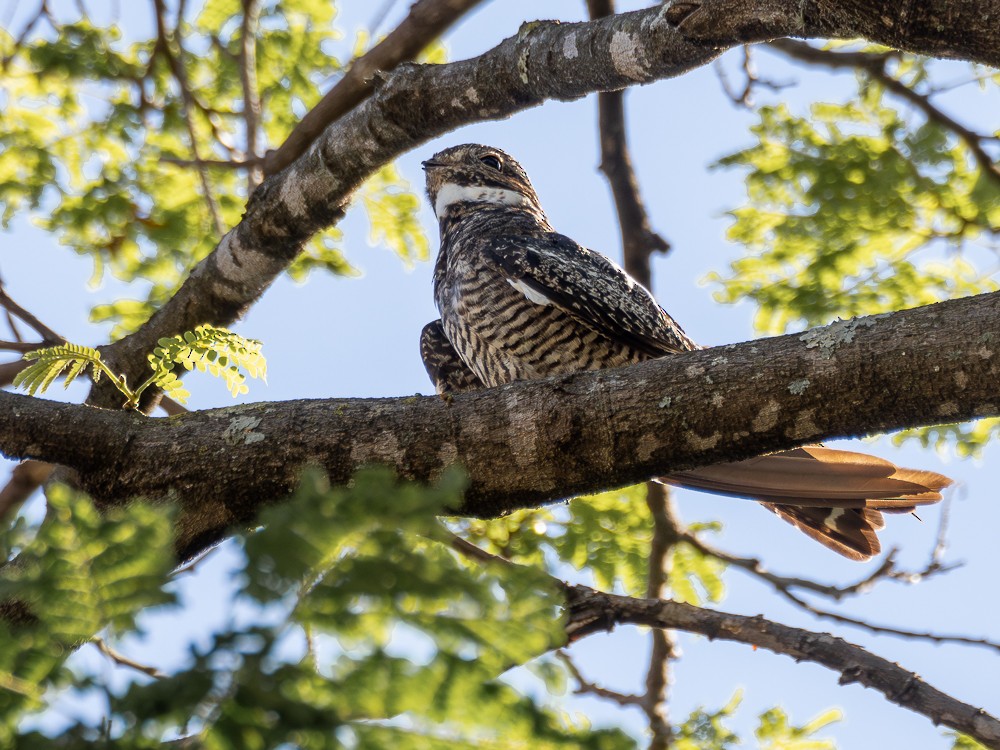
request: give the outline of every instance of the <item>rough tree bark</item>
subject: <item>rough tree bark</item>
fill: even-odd
[[[6,455],[38,459],[78,469],[81,485],[103,503],[120,503],[133,496],[172,497],[184,508],[177,544],[181,556],[192,555],[233,525],[250,521],[261,506],[289,494],[304,464],[323,466],[333,483],[345,483],[358,468],[370,464],[388,465],[407,479],[430,480],[456,461],[470,474],[470,484],[461,513],[487,517],[577,494],[630,484],[676,470],[747,457],[825,439],[1000,414],[1000,292],[884,315],[843,321],[810,331],[663,358],[631,367],[515,384],[448,398],[339,399],[264,403],[189,413],[165,419],[0,393],[0,448]]]

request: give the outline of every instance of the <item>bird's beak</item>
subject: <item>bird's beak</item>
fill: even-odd
[[[424,160],[421,164],[424,170],[427,170],[431,168],[447,166],[444,162],[435,161],[434,159]]]

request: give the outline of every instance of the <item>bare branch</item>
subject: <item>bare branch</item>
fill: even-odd
[[[15,514],[20,507],[36,489],[48,479],[55,467],[51,464],[44,462],[31,460],[27,460],[15,466],[7,483],[0,491],[0,521],[6,520]]]
[[[43,342],[37,342],[33,343],[29,342],[13,341],[0,340],[0,350],[26,353],[48,346]]]
[[[738,91],[730,85],[725,69],[718,60],[715,64],[715,67],[720,84],[726,94],[736,106],[748,108],[753,107],[753,93],[756,88],[763,87],[776,92],[793,84],[787,83],[781,83],[760,77],[753,62],[753,58],[750,45],[745,45],[742,49],[743,56],[742,65],[742,70],[744,78],[744,85],[742,90]]]
[[[627,694],[601,687],[585,679],[575,663],[567,652],[561,649],[556,652],[556,656],[561,660],[577,684],[574,693],[580,695],[591,695],[611,701],[621,706],[633,706],[642,707],[644,698],[640,695]]]
[[[906,101],[924,114],[929,120],[938,124],[955,135],[970,151],[985,176],[1000,185],[1000,168],[983,147],[983,137],[960,123],[934,104],[928,95],[919,93],[889,73],[886,66],[893,55],[858,52],[841,52],[816,48],[806,43],[787,39],[781,39],[770,42],[769,47],[793,59],[831,68],[854,68],[862,70],[891,93]]]
[[[796,589],[810,592],[836,601],[867,592],[881,580],[898,580],[906,582],[928,578],[936,574],[952,570],[956,566],[930,565],[922,571],[910,572],[900,570],[896,567],[895,558],[896,550],[890,551],[878,567],[853,584],[838,586],[820,583],[814,580],[776,574],[768,570],[762,561],[757,558],[737,556],[710,545],[696,535],[685,532],[681,534],[681,540],[691,545],[700,552],[746,572],[769,584],[777,590],[785,593]]]
[[[65,343],[65,339],[60,336],[12,299],[0,283],[0,305],[10,314],[15,316],[26,324],[42,337],[43,341],[42,346]],[[0,343],[0,347],[18,351],[23,351],[13,346],[5,347]]]
[[[939,643],[953,643],[981,647],[1000,652],[1000,642],[992,641],[985,638],[977,638],[963,635],[934,633],[929,631],[920,631],[872,623],[865,620],[844,615],[814,606],[790,591],[777,588],[778,592],[794,604],[817,617],[835,621],[844,624],[862,628],[874,633],[895,635],[912,639],[923,640]]]
[[[247,158],[252,162],[258,158],[258,138],[260,130],[261,105],[257,77],[256,36],[260,13],[260,0],[242,0],[243,8],[243,16],[241,22],[240,51],[238,59],[243,97],[243,111],[245,127]],[[263,178],[262,170],[256,165],[251,167],[248,173],[248,195],[252,193]]]
[[[204,163],[201,158],[192,110],[196,103],[190,87],[183,61],[184,52],[180,37],[180,31],[177,27],[171,32],[167,27],[164,0],[154,0],[154,5],[158,40],[156,48],[161,49],[180,90],[182,114],[189,137],[191,150],[208,209],[216,231],[221,237],[225,232],[225,228]],[[178,48],[176,55],[171,46],[171,36]]]
[[[1000,721],[991,715],[934,688],[915,674],[860,647],[828,634],[817,633],[776,623],[760,616],[750,617],[704,609],[677,602],[648,599],[642,600],[600,592],[581,585],[566,585],[569,607],[568,633],[571,643],[593,633],[609,630],[618,624],[627,623],[699,633],[709,638],[739,642],[822,665],[840,674],[839,684],[856,683],[878,690],[890,701],[928,717],[936,724],[943,724],[972,737],[989,748],[1000,748]]]
[[[353,109],[373,92],[376,73],[392,71],[401,63],[413,59],[434,39],[482,0],[416,0],[403,22],[372,49],[352,62],[344,76],[299,123],[280,147],[267,153],[264,160],[264,172],[268,175],[275,174],[301,156],[326,127]]]
[[[145,665],[127,657],[114,650],[105,642],[103,638],[98,637],[90,640],[98,650],[116,664],[127,667],[153,678],[162,679],[167,676],[156,668],[151,666]]]

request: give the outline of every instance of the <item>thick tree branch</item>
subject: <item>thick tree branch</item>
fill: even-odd
[[[915,674],[858,646],[828,634],[817,633],[769,621],[761,616],[750,617],[704,609],[677,602],[649,599],[643,600],[599,592],[584,586],[568,585],[569,617],[567,632],[571,641],[627,623],[659,628],[677,629],[704,635],[711,639],[720,639],[744,643],[803,660],[820,664],[840,674],[839,683],[846,684],[856,683],[880,691],[892,702],[926,716],[936,724],[943,724],[972,737],[989,748],[1000,748],[1000,721],[983,710],[962,702],[931,686]]]
[[[894,0],[674,0],[667,9],[667,16],[692,41],[730,46],[736,43],[759,42],[787,36],[810,38],[850,39],[859,38],[897,49],[939,58],[969,60],[1000,68],[1000,30],[992,21],[1000,10],[996,0],[926,0],[914,3],[901,3]]]
[[[1000,292],[885,315],[843,321],[811,331],[673,356],[621,369],[582,373],[442,398],[340,399],[265,403],[190,413],[163,419],[0,393],[0,450],[9,456],[34,458],[78,469],[82,486],[104,503],[122,502],[131,496],[175,497],[185,511],[178,530],[179,553],[190,557],[233,525],[252,521],[263,504],[277,501],[293,489],[303,465],[321,465],[333,483],[346,483],[362,465],[387,464],[408,480],[430,481],[451,464],[461,463],[471,477],[461,514],[492,516],[578,494],[631,484],[666,473],[792,447],[824,439],[1000,414]]]

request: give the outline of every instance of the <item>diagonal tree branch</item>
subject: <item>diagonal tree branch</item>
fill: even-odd
[[[972,737],[989,748],[1000,748],[1000,720],[931,686],[915,674],[858,646],[831,635],[813,632],[773,622],[761,616],[751,617],[704,609],[677,602],[651,599],[642,600],[600,592],[581,585],[564,585],[568,595],[569,609],[567,632],[571,642],[593,633],[609,630],[618,624],[628,623],[658,628],[678,629],[719,639],[743,643],[825,666],[840,674],[839,684],[857,683],[877,690],[892,702],[926,716],[936,724],[943,724]]]
[[[375,90],[375,75],[395,69],[400,63],[414,59],[424,48],[482,0],[417,0],[402,23],[372,49],[354,61],[344,76],[298,124],[279,148],[268,152],[263,160],[265,175],[274,174],[298,159],[329,125],[353,109]]]

